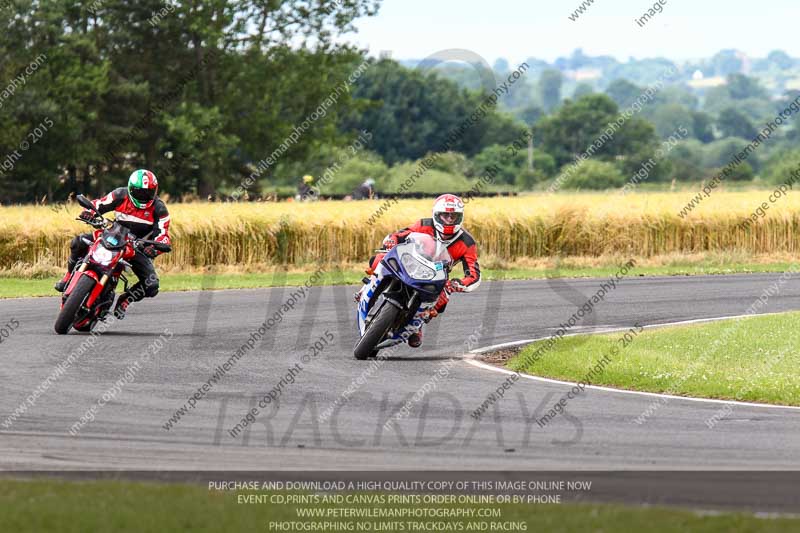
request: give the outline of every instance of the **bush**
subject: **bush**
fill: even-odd
[[[368,178],[375,179],[378,184],[387,179],[388,168],[379,155],[372,152],[365,151],[353,153],[349,148],[341,151],[333,162],[320,174],[315,176],[315,182],[320,188],[321,195],[338,194],[350,194]]]
[[[753,168],[748,162],[742,162],[734,167],[731,172],[726,179],[730,181],[750,181],[754,179],[755,175]]]
[[[724,167],[733,161],[735,156],[746,147],[747,141],[735,138],[726,138],[708,144],[705,149],[704,166],[707,168]],[[747,161],[755,169],[759,169],[758,155],[752,151]]]
[[[792,152],[786,152],[782,153],[770,160],[765,172],[766,180],[770,183],[777,185],[784,183],[794,178],[792,174],[800,171],[800,151],[794,151]]]
[[[406,188],[404,192],[415,192],[434,193],[450,191],[461,192],[467,191],[472,187],[472,183],[463,175],[453,174],[432,168],[430,168],[415,180],[412,186]],[[418,172],[420,160],[398,164],[389,169],[387,179],[378,183],[378,192],[383,193],[396,193],[406,180],[411,179]]]
[[[450,174],[459,175],[468,175],[472,169],[472,165],[468,158],[462,153],[449,151],[449,152],[440,153],[432,165],[431,168]],[[429,156],[433,154],[428,154]]]
[[[671,164],[671,171],[668,179],[675,179],[685,181],[693,180],[698,182],[705,173],[703,166],[704,149],[702,143],[695,139],[689,139],[679,143],[671,149],[665,159]]]
[[[497,184],[513,184],[525,189],[530,189],[535,184],[554,176],[556,169],[556,163],[553,157],[540,149],[534,149],[533,171],[528,170],[527,150],[523,149],[518,150],[512,155],[505,146],[497,145],[492,145],[483,150],[473,158],[471,175],[477,176],[483,173],[490,167],[497,166],[500,170],[497,176]]]
[[[600,190],[621,187],[625,182],[625,178],[616,166],[612,163],[590,160],[581,163],[563,183],[561,187],[569,189],[589,189]]]
[[[752,167],[745,161],[734,167],[732,167],[730,173],[726,176],[724,176],[724,180],[731,182],[732,181],[748,181],[754,179],[755,175]],[[722,175],[726,167],[718,167],[716,168],[708,169],[705,174],[704,179],[709,180]]]
[[[511,184],[515,183],[517,177],[526,167],[526,155],[524,151],[520,150],[512,155],[506,147],[501,145],[496,144],[485,148],[473,158],[472,175],[482,175],[486,170],[495,166],[500,169],[496,178],[498,182],[506,184]]]
[[[532,190],[536,184],[540,183],[548,179],[550,177],[535,167],[532,171],[527,169],[523,170],[517,177],[515,183],[520,190]]]
[[[533,166],[535,171],[536,171],[548,178],[552,177],[556,174],[557,168],[556,162],[554,157],[540,149],[534,149]]]

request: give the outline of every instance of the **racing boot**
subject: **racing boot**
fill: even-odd
[[[359,290],[354,293],[354,301],[355,303],[359,303],[361,298],[362,292],[364,287],[362,286]],[[363,277],[365,278],[362,278],[362,284],[365,285],[369,283],[371,278],[367,277]],[[371,271],[370,270],[366,271],[371,275]]]
[[[126,293],[122,293],[118,299],[113,312],[116,319],[120,320],[124,319],[128,308],[130,304],[130,296]]]
[[[68,271],[60,281],[56,282],[54,287],[56,291],[63,293],[66,289],[69,283],[72,273],[71,271]]]
[[[77,263],[77,261],[70,256],[67,263],[67,271],[63,278],[56,283],[54,287],[56,291],[60,292],[64,292],[68,286],[71,277],[74,269]]]
[[[416,332],[410,335],[407,342],[408,345],[413,348],[418,348],[422,345],[423,337],[422,331],[421,329]]]

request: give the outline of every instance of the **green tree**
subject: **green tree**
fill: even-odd
[[[727,76],[727,89],[730,97],[736,100],[742,100],[750,98],[763,99],[768,97],[766,90],[760,84],[758,80],[739,73],[735,73]]]
[[[694,137],[704,143],[708,143],[714,141],[713,119],[709,114],[698,111],[696,112],[692,112],[692,127],[690,131],[692,131]]]
[[[757,135],[757,130],[750,121],[744,114],[733,108],[727,108],[720,113],[717,122],[717,126],[724,137],[738,137],[746,139],[751,139]]]
[[[573,94],[573,99],[578,99],[584,96],[591,94],[595,92],[593,86],[587,83],[579,83],[575,88]]]
[[[795,62],[787,53],[781,50],[774,50],[767,55],[767,61],[773,64],[777,67],[782,70],[786,70],[791,68],[794,66]]]
[[[657,143],[657,139],[653,125],[638,117],[631,117],[618,126],[619,110],[615,102],[608,95],[592,94],[575,101],[569,100],[554,114],[540,121],[534,132],[534,138],[539,140],[544,151],[553,156],[559,166],[569,163],[592,147],[590,154],[593,158],[608,161],[623,161],[625,171],[653,155]]]
[[[715,75],[720,76],[727,76],[730,74],[739,72],[742,67],[742,63],[741,54],[735,50],[722,50],[713,56],[710,61],[712,69]]]
[[[610,84],[605,91],[607,95],[613,99],[616,104],[622,108],[625,108],[629,106],[643,93],[643,89],[630,81],[623,79],[617,79]]]
[[[358,82],[353,94],[364,104],[345,118],[340,126],[343,131],[368,130],[374,134],[373,149],[383,157],[387,163],[392,164],[405,160],[417,159],[430,152],[457,151],[469,156],[476,154],[485,146],[510,142],[524,131],[524,125],[487,102],[485,94],[459,88],[454,82],[440,78],[437,74],[406,68],[392,61],[383,60],[367,71]]]
[[[349,0],[334,3],[280,2],[242,2],[227,0],[165,3],[161,0],[82,2],[20,0],[3,6],[0,37],[0,73],[12,80],[40,53],[47,59],[0,111],[0,150],[11,151],[46,117],[55,123],[17,165],[0,177],[0,201],[30,200],[78,191],[96,194],[118,184],[133,167],[146,166],[165,177],[165,192],[211,194],[238,183],[247,160],[262,158],[282,143],[298,117],[306,117],[335,86],[347,78],[355,58],[362,55],[336,43],[339,34],[351,30],[354,19],[375,13],[376,0]],[[340,98],[335,109],[298,140],[287,157],[300,158],[324,142],[342,143],[348,139],[335,128],[336,113],[347,111],[352,103],[349,93]]]
[[[541,107],[533,105],[535,106],[530,106],[524,109],[518,113],[518,116],[527,126],[532,127],[536,125],[540,119],[544,117],[546,113]]]
[[[651,120],[655,127],[658,136],[664,139],[675,133],[679,128],[683,127],[688,130],[690,135],[694,135],[694,117],[692,112],[685,107],[679,104],[664,104],[658,106],[652,115]]]
[[[559,70],[549,69],[541,73],[538,83],[538,87],[539,97],[545,110],[549,112],[555,109],[561,103],[561,93],[563,82],[563,76]]]

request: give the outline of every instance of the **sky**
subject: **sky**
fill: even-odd
[[[368,49],[373,56],[388,51],[394,59],[420,59],[445,49],[461,48],[473,51],[491,63],[501,56],[516,64],[531,56],[551,61],[558,57],[571,55],[573,50],[581,47],[586,55],[611,55],[624,62],[629,58],[664,57],[677,61],[710,57],[720,50],[734,48],[754,57],[764,57],[772,50],[781,49],[793,56],[800,56],[800,40],[792,27],[800,17],[800,1],[792,0],[663,0],[662,12],[640,27],[635,21],[654,5],[655,0],[596,0],[573,22],[569,17],[581,4],[581,0],[462,0],[383,0],[378,16],[360,19],[355,22],[358,32],[345,35],[344,40]]]

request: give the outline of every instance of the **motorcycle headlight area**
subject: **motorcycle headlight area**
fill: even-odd
[[[413,278],[423,280],[432,280],[436,274],[435,270],[426,265],[409,253],[405,253],[401,255],[401,262],[408,275]]]
[[[97,263],[106,266],[113,260],[115,254],[113,252],[102,246],[97,246],[91,255],[91,259]]]

